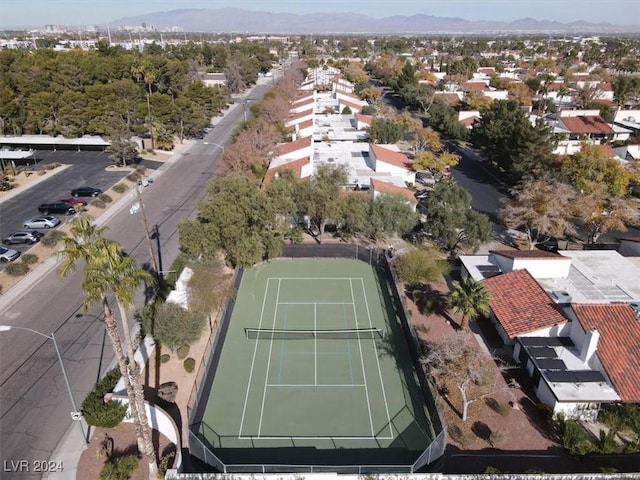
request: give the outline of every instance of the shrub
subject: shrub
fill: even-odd
[[[49,247],[53,247],[57,245],[63,238],[67,237],[67,233],[57,230],[54,230],[47,232],[41,241],[42,245]]]
[[[24,263],[20,262],[16,262],[6,265],[4,270],[8,275],[16,277],[22,276],[28,273],[29,269],[28,265]]]
[[[96,207],[97,208],[103,209],[107,207],[106,206],[105,202],[100,199],[97,199],[93,201],[92,200],[91,205]]]
[[[113,191],[119,194],[121,194],[128,190],[128,186],[122,183],[118,183],[120,184],[116,184],[113,188]]]
[[[615,434],[611,429],[607,432],[601,429],[599,433],[599,438],[597,444],[598,449],[601,454],[610,454],[617,453],[619,449],[615,439]]]
[[[587,434],[580,424],[574,420],[566,420],[560,415],[557,422],[557,427],[559,434],[561,445],[572,455],[585,455],[592,450]]]
[[[166,363],[170,360],[171,356],[168,354],[162,354],[160,358],[160,362],[162,363]]]
[[[182,346],[192,344],[200,338],[205,322],[206,317],[203,313],[197,312],[191,312],[178,305],[170,303],[163,303],[158,305],[155,314],[155,320],[152,325],[153,329],[151,333],[158,342],[168,347],[173,351]]]
[[[172,451],[162,455],[162,456],[158,465],[159,474],[160,478],[164,478],[169,467],[173,465],[173,462],[175,458],[176,452]]]
[[[137,182],[141,177],[139,176],[141,175],[136,172],[131,172],[130,174],[126,176],[126,179],[131,182]]]
[[[344,107],[341,113],[341,114],[346,115],[352,114],[352,110],[351,109],[348,105]]]
[[[0,191],[8,191],[14,188],[14,185],[10,182],[7,180],[2,180],[0,183]]]
[[[119,369],[115,368],[107,373],[102,379],[97,382],[92,390],[83,401],[81,409],[87,423],[94,426],[108,428],[112,428],[121,423],[124,418],[127,411],[127,406],[117,401],[104,402],[104,397],[106,394],[112,392],[121,376]]]
[[[143,165],[137,165],[134,172],[140,175],[140,176],[144,175],[148,168]]]
[[[52,170],[56,168],[61,165],[58,163],[51,163],[53,164],[48,164],[43,167],[46,170]]]
[[[177,349],[177,355],[178,359],[182,360],[186,358],[189,353],[190,348],[189,345],[183,345]]]
[[[29,265],[36,263],[38,259],[37,255],[28,253],[26,253],[21,255],[21,261],[26,264]]]
[[[112,198],[107,194],[105,193],[98,195],[98,199],[105,203],[110,203],[112,202]]]
[[[183,363],[185,371],[188,373],[192,373],[194,371],[195,367],[195,359],[191,357],[185,359]]]
[[[499,414],[505,417],[509,415],[513,409],[509,403],[499,403],[498,410],[497,410]]]
[[[43,169],[38,171],[38,176],[42,176],[46,174],[47,172],[48,171]]]
[[[126,480],[130,479],[137,468],[139,464],[139,460],[136,455],[124,455],[126,456],[113,457],[106,462],[102,468],[99,475],[99,480]]]

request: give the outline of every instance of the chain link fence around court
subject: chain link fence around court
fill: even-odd
[[[357,244],[284,244],[281,258],[349,258],[356,259],[383,270],[387,277],[390,293],[395,305],[410,352],[416,377],[433,427],[435,438],[429,446],[412,465],[287,465],[283,464],[271,465],[225,465],[213,452],[209,443],[202,434],[203,423],[202,419],[208,396],[202,397],[210,391],[235,302],[231,299],[218,314],[214,322],[205,354],[198,368],[196,380],[187,407],[189,423],[189,449],[191,454],[223,473],[308,473],[323,472],[367,474],[372,473],[412,473],[417,472],[440,459],[444,454],[446,435],[446,429],[437,405],[437,392],[426,376],[423,368],[419,361],[422,351],[416,332],[410,322],[404,297],[401,293],[401,287],[385,249],[368,247]],[[243,271],[239,268],[234,275],[234,288],[239,289]]]

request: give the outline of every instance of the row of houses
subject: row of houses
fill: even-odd
[[[289,116],[284,125],[292,131],[292,140],[278,146],[263,180],[263,188],[284,170],[289,170],[299,179],[310,178],[318,166],[324,164],[343,165],[347,167],[349,176],[347,188],[368,191],[375,196],[384,193],[394,193],[402,195],[413,205],[418,205],[413,193],[407,186],[415,183],[415,173],[412,169],[410,159],[395,145],[368,144],[367,128],[371,126],[372,117],[359,113],[366,104],[353,93],[353,84],[340,76],[337,69],[313,69],[301,85],[299,95],[291,105]],[[344,112],[347,106],[351,113],[345,114],[330,112]]]
[[[514,360],[524,368],[531,379],[538,399],[552,408],[554,413],[589,421],[595,420],[602,403],[640,403],[640,268],[640,238],[622,238],[619,250],[546,252],[541,250],[525,251],[494,250],[485,255],[461,256],[463,277],[469,276],[483,283],[491,294],[490,319],[506,349]]]

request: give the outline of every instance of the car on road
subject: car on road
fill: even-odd
[[[75,207],[63,202],[54,202],[42,204],[38,206],[38,210],[41,214],[48,215],[51,213],[62,213],[68,215],[72,215],[76,213]]]
[[[83,206],[83,207],[87,205],[87,201],[86,201],[82,199],[73,197],[68,197],[70,198],[64,198],[56,200],[56,202],[62,202],[68,204],[72,206]]]
[[[82,186],[84,187],[79,187],[74,189],[70,192],[73,197],[95,197],[101,194],[102,190],[97,188],[86,186]]]
[[[47,215],[36,217],[31,219],[23,221],[23,227],[26,229],[46,229],[53,228],[59,225],[62,222],[56,217],[51,216]]]
[[[3,243],[6,245],[21,244],[26,244],[30,245],[39,241],[44,235],[43,233],[35,231],[29,230],[20,230],[16,232],[3,239]]]
[[[20,252],[16,250],[3,247],[0,247],[0,262],[4,263],[8,263],[13,261],[17,259],[20,255]]]

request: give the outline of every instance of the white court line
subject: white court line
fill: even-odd
[[[278,280],[335,280],[362,280],[362,277],[269,277],[269,279]]]
[[[260,436],[265,404],[266,395],[268,379],[270,365],[272,352],[273,342],[273,335],[270,341],[269,354],[267,363],[263,394],[262,401],[259,424],[258,429],[258,433],[257,437],[259,438]],[[276,306],[274,310],[273,325],[274,329],[277,317],[277,305],[279,297],[281,282],[279,279],[278,284],[278,288],[276,296]]]
[[[316,386],[318,381],[317,376],[317,335],[314,335],[314,383]],[[314,331],[317,331],[317,312],[316,305],[314,302],[314,309],[313,307],[314,315]]]
[[[259,342],[256,342],[254,349],[253,357],[251,367],[244,404],[241,421],[239,432],[239,439],[241,435],[243,427],[248,400],[249,393],[255,361]],[[267,295],[270,278],[268,278],[266,283],[265,288],[259,323],[259,328],[261,327],[263,318],[264,311]]]
[[[260,437],[245,436],[237,438],[240,440],[308,440],[370,440],[374,441],[381,440],[393,440],[393,437],[379,437],[381,436],[373,437],[366,436],[362,437],[346,437],[324,436],[264,436]]]
[[[381,371],[375,338],[372,337],[372,341],[375,353],[376,361],[379,374],[380,381],[382,389],[384,403],[389,425],[391,437],[393,438],[393,432],[387,400],[383,379]],[[367,313],[370,328],[373,328],[372,323],[366,292],[363,280],[361,279],[362,286]]]
[[[318,304],[323,305],[351,305],[351,302],[279,302],[278,305],[314,305]]]
[[[369,395],[367,385],[366,374],[364,364],[362,348],[360,336],[358,332],[358,341],[360,353],[361,363],[363,374],[364,383],[367,402],[368,411],[370,422],[371,432],[372,436],[375,436],[372,417]],[[349,281],[350,287],[353,306],[354,316],[356,320],[356,326],[357,324],[357,316],[354,297],[352,281]]]
[[[320,388],[321,387],[331,388],[348,387],[365,387],[365,384],[267,384],[267,387],[284,387],[288,388],[297,387],[305,388],[316,387]]]

